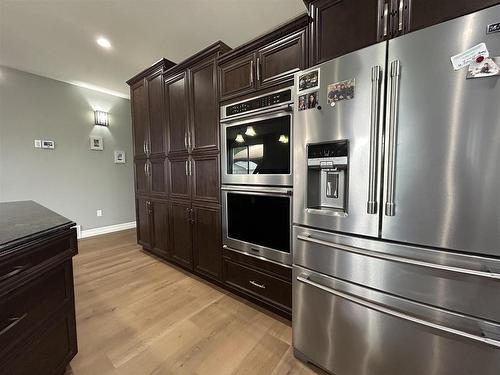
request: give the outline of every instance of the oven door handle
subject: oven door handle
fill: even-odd
[[[234,192],[251,193],[260,194],[258,193],[268,194],[288,196],[294,195],[292,189],[285,188],[281,189],[277,188],[273,189],[274,188],[263,188],[265,189],[257,188],[246,187],[232,186],[222,186],[221,189],[223,191]]]

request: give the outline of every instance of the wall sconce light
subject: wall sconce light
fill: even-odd
[[[95,125],[108,126],[109,126],[109,115],[107,112],[101,111],[96,110],[95,112],[94,110]]]

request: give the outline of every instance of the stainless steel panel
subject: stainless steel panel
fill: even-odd
[[[419,304],[365,288],[295,266],[293,266],[293,346],[300,356],[337,375],[412,375],[433,374],[446,375],[497,374],[500,367],[500,326],[489,323],[489,330],[485,337],[482,321]]]
[[[500,5],[491,8],[410,34],[389,41],[389,62],[400,60],[400,82],[395,164],[394,177],[394,216],[383,215],[382,226],[382,238],[415,244],[483,254],[500,255],[500,201],[498,197],[500,182],[500,77],[466,79],[467,68],[455,72],[450,62],[450,57],[482,42],[486,43],[491,56],[500,56],[500,39],[497,34],[485,34],[486,26],[500,20]],[[388,202],[388,188],[387,184],[384,188],[384,202]]]
[[[290,241],[290,253],[287,253],[263,246],[244,241],[230,237],[228,233],[228,225],[227,196],[228,192],[242,194],[276,196],[282,196],[292,200],[292,189],[280,187],[241,186],[222,186],[222,228],[223,242],[224,246],[232,250],[247,254],[253,256],[266,259],[286,265],[292,265],[292,241]],[[289,214],[291,219],[292,213],[292,204],[290,204],[290,210]],[[241,214],[246,215],[243,211]],[[290,230],[290,236],[292,235]]]
[[[227,171],[227,149],[226,128],[232,126],[242,125],[274,118],[287,116],[290,117],[290,144],[293,145],[293,117],[288,104],[271,109],[266,109],[250,115],[246,115],[221,122],[221,147],[222,145],[221,160],[222,184],[240,184],[255,185],[278,186],[292,186],[293,182],[293,160],[292,155],[290,155],[290,174],[255,174],[247,175],[229,174]],[[292,153],[293,147],[290,147],[290,154]]]
[[[294,226],[293,231],[293,263],[337,278],[412,300],[500,323],[500,260],[389,243],[382,241],[363,239]]]
[[[380,106],[383,101],[372,97],[372,92],[384,97],[384,85],[380,83],[380,88],[372,91],[372,68],[377,66],[382,78],[384,73],[386,53],[386,41],[349,54],[320,65],[320,87],[318,93],[320,109],[294,110],[294,223],[330,230],[346,232],[369,236],[378,236],[379,219],[377,215],[367,214],[367,199],[371,187],[370,182],[370,132],[373,112],[380,113],[380,122],[383,111],[378,108],[372,110],[371,105]],[[336,140],[348,140],[349,144],[348,187],[346,201],[347,213],[307,208],[307,144],[328,142]],[[355,78],[355,91],[353,99],[341,101],[332,107],[327,104],[327,88],[330,84]],[[376,155],[381,155],[381,125],[380,130],[375,136]],[[376,165],[376,175],[372,180],[380,180],[380,166]],[[295,90],[293,101],[297,103],[297,94]],[[375,196],[379,195],[380,191],[377,185]],[[295,74],[296,82],[301,72]]]

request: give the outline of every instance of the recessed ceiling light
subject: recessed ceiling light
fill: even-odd
[[[97,44],[104,48],[109,49],[111,46],[111,44],[109,40],[103,37],[99,37],[96,42],[97,42]]]

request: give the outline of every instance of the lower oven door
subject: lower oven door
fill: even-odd
[[[324,275],[298,266],[293,266],[293,343],[296,356],[304,360],[308,360],[337,375],[357,375],[361,374],[380,375],[413,375],[434,374],[445,375],[498,374],[500,366],[500,326],[496,324],[397,297]]]
[[[222,186],[223,227],[223,241],[225,246],[237,251],[243,252],[288,265],[292,264],[291,245],[292,190],[287,188],[249,187]]]

